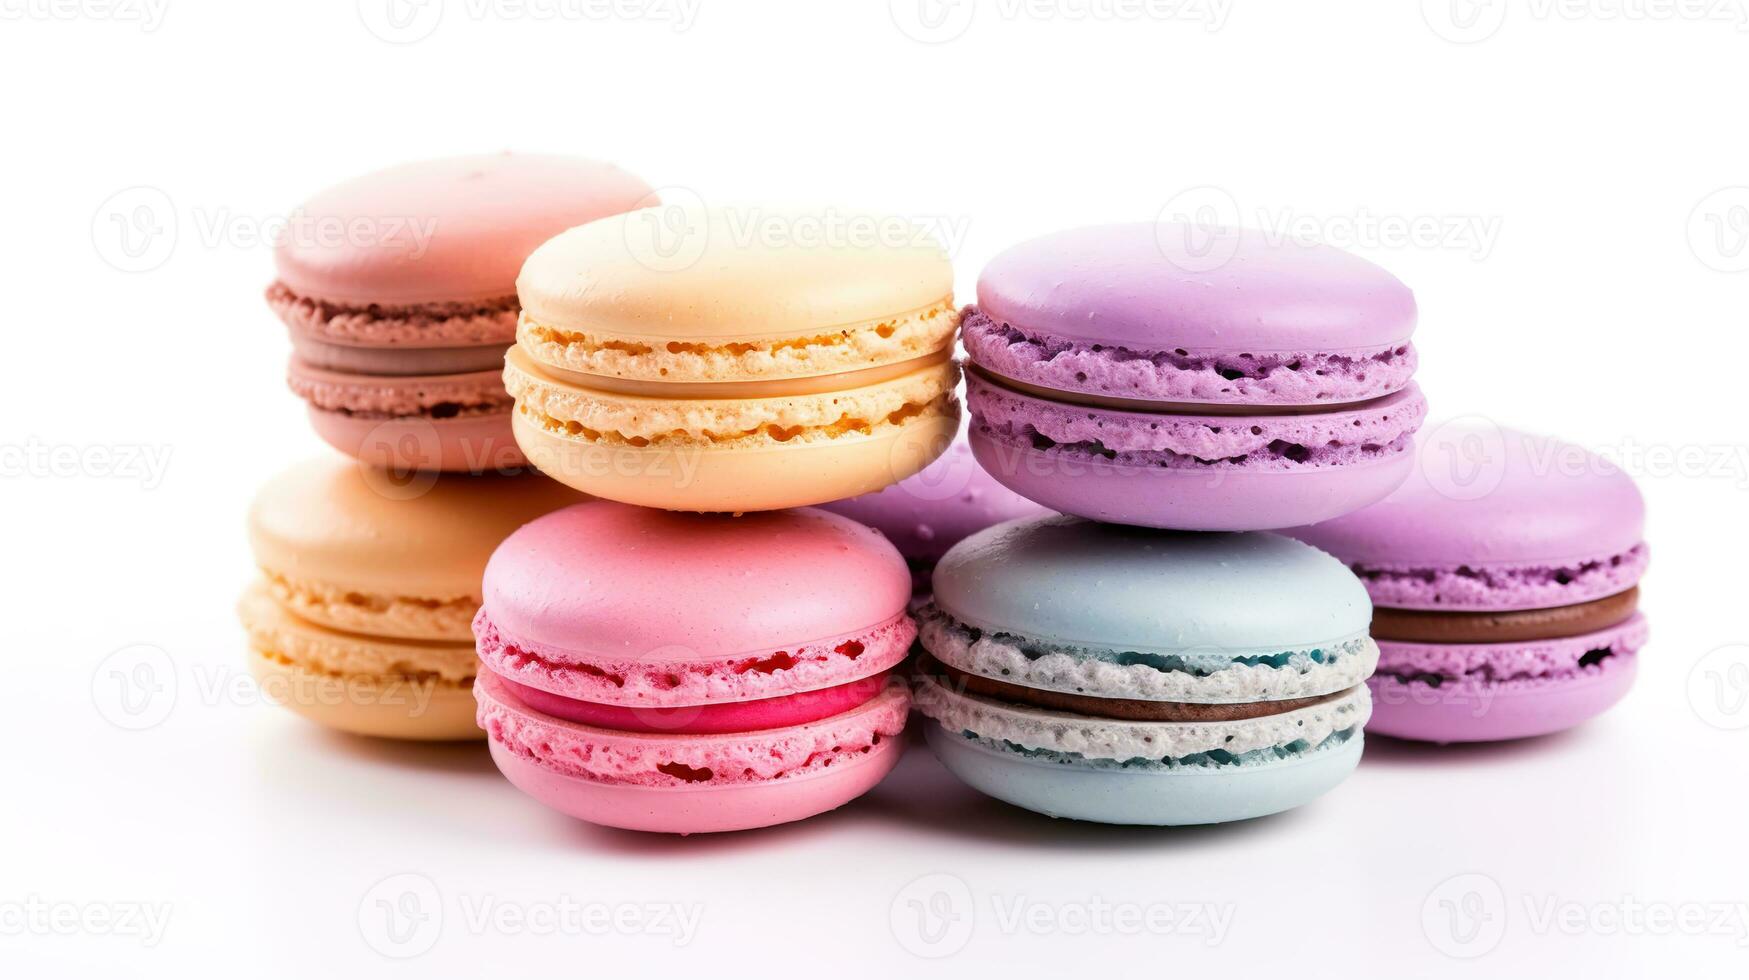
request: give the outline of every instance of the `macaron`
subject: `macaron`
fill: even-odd
[[[1471,418],[1441,424],[1421,438],[1419,465],[1406,483],[1384,501],[1342,518],[1289,532],[1344,560],[1360,577],[1376,605],[1372,630],[1381,650],[1380,667],[1371,682],[1377,706],[1372,730],[1394,737],[1445,743],[1503,740],[1555,733],[1594,717],[1620,700],[1632,685],[1649,626],[1638,608],[1638,584],[1648,563],[1642,496],[1627,473],[1580,447]]]
[[[967,442],[955,441],[946,452],[918,473],[880,491],[822,505],[825,509],[876,528],[894,544],[912,571],[915,594],[927,593],[933,568],[951,547],[971,534],[1004,521],[1050,514],[1048,510],[1014,493],[991,477],[974,458]]]
[[[482,472],[525,464],[510,434],[511,401],[501,381],[503,350],[513,341],[518,311],[514,281],[523,261],[542,242],[565,228],[655,202],[647,184],[610,164],[580,158],[505,153],[429,160],[380,170],[330,187],[295,209],[275,247],[277,278],[267,291],[268,303],[290,330],[294,352],[287,371],[291,389],[308,403],[312,425],[325,442],[366,462],[408,468]]]
[[[917,628],[905,611],[911,584],[902,558],[876,531],[814,508],[731,516],[674,513],[597,500],[550,514],[509,535],[486,566],[484,603],[474,623],[481,669],[474,690],[494,761],[514,785],[553,809],[592,823],[627,829],[680,833],[749,829],[797,820],[847,804],[877,784],[899,758],[910,693],[888,675],[907,653]]]
[[[1404,480],[1412,464],[1411,440],[1427,409],[1414,382],[1416,305],[1411,291],[1380,267],[1331,246],[1277,240],[1261,232],[1140,223],[1079,228],[1030,240],[996,256],[978,278],[977,303],[964,312],[971,446],[984,467],[1016,492],[1055,510],[1108,522],[1192,530],[1268,530],[1327,520],[1381,499]]]
[[[240,600],[239,614],[248,635],[250,668],[268,696],[327,727],[360,734],[410,739],[479,738],[470,691],[476,668],[470,623],[481,601],[482,575],[492,551],[507,534],[537,516],[583,499],[579,493],[536,474],[467,476],[426,473],[405,484],[355,461],[330,458],[302,463],[283,472],[260,490],[249,512],[249,538],[261,575]]]
[[[507,357],[503,380],[515,401],[514,435],[534,465],[563,482],[602,498],[671,510],[745,512],[815,504],[871,492],[914,474],[946,448],[958,426],[957,368],[951,357],[957,322],[949,258],[935,241],[877,235],[807,233],[828,222],[832,215],[663,208],[598,221],[560,234],[531,254],[517,283],[522,307],[516,346]]]
[[[1366,592],[1340,562],[1291,538],[1260,532],[1196,534],[1103,524],[1062,515],[1004,523],[973,535],[952,549],[935,568],[933,600],[919,614],[924,660],[916,696],[928,742],[948,770],[982,793],[1046,815],[1117,824],[1174,825],[1216,823],[1260,816],[1302,805],[1336,786],[1354,769],[1361,755],[1370,700],[1364,681],[1376,665],[1377,649],[1367,632],[1371,609]]]

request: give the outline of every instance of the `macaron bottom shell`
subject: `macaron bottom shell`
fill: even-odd
[[[1337,467],[1296,470],[1261,470],[1219,466],[1185,469],[1123,463],[1092,453],[1055,448],[1049,451],[1003,440],[975,424],[967,437],[977,461],[1003,484],[1019,494],[1053,510],[1107,523],[1201,531],[1265,530],[1314,523],[1343,515],[1384,498],[1408,477],[1414,466],[1413,454],[1404,452]]]
[[[1575,637],[1514,643],[1454,645],[1380,640],[1380,672],[1367,681],[1374,695],[1374,716],[1368,727],[1376,734],[1417,741],[1452,743],[1499,741],[1547,735],[1572,728],[1606,711],[1625,697],[1638,673],[1638,652],[1647,638],[1645,618],[1637,614],[1620,625]],[[1469,674],[1458,669],[1429,671],[1443,657],[1457,664],[1490,664],[1494,672]],[[1521,676],[1495,680],[1491,675],[1518,661],[1524,665]],[[1586,662],[1601,651],[1608,653],[1594,662]]]
[[[250,673],[266,696],[311,721],[328,728],[357,735],[415,741],[474,741],[484,736],[475,721],[475,702],[468,688],[438,681],[403,678],[344,677],[312,672],[253,649],[247,656]]]
[[[957,414],[923,416],[871,435],[848,434],[827,440],[757,447],[640,447],[582,442],[555,434],[518,412],[512,422],[515,440],[533,466],[554,479],[593,496],[646,507],[691,512],[740,512],[784,509],[834,501],[878,490],[918,472],[949,446],[958,425]]]
[[[1344,740],[1288,759],[1253,766],[1163,771],[1111,769],[1044,759],[997,749],[932,722],[926,726],[925,739],[943,765],[967,785],[991,797],[1047,816],[1112,824],[1166,826],[1224,823],[1274,814],[1304,805],[1340,784],[1358,766],[1365,738],[1358,729]]]
[[[804,819],[842,806],[870,790],[892,770],[902,753],[909,696],[902,686],[891,685],[871,699],[837,715],[787,727],[739,733],[665,734],[598,728],[546,714],[525,704],[495,674],[483,673],[475,685],[480,724],[487,730],[493,759],[512,784],[553,810],[596,824],[630,830],[685,834],[755,829]]]
[[[308,414],[314,431],[333,448],[366,464],[398,471],[414,470],[480,474],[513,472],[529,465],[512,432],[510,411],[445,418],[358,416],[311,407]]]

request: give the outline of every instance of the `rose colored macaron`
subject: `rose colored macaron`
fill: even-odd
[[[495,552],[486,570],[484,604],[473,624],[482,668],[474,692],[494,760],[512,783],[552,808],[593,823],[629,829],[683,833],[747,829],[793,821],[838,807],[871,789],[897,762],[910,695],[887,675],[905,656],[917,629],[906,613],[911,581],[900,555],[876,531],[837,515],[810,509],[757,513],[739,517],[673,513],[599,501],[558,511],[515,532]]]
[[[1382,498],[1403,481],[1412,464],[1411,437],[1425,416],[1425,401],[1414,384],[1416,307],[1411,290],[1378,266],[1332,247],[1274,240],[1258,230],[1224,231],[1143,223],[1080,228],[1025,242],[995,257],[978,280],[978,303],[963,313],[972,448],[985,468],[1016,492],[1056,510],[1109,522],[1192,530],[1255,530],[1294,526],[1336,517]]]
[[[513,341],[518,310],[515,281],[522,262],[542,241],[567,228],[655,202],[647,184],[611,165],[577,157],[505,154],[440,159],[402,165],[355,178],[321,192],[294,211],[275,250],[278,278],[267,291],[268,302],[290,330],[294,351],[288,370],[289,386],[307,402],[317,434],[343,452],[379,465],[478,472],[518,466],[526,462],[510,433],[511,400],[500,379],[504,350]]]
[[[1563,730],[1600,713],[1618,701],[1632,685],[1648,625],[1637,609],[1638,583],[1647,565],[1643,501],[1630,476],[1578,446],[1462,419],[1439,426],[1422,436],[1418,466],[1403,486],[1379,504],[1335,520],[1289,532],[1349,563],[1371,593],[1376,609],[1372,630],[1381,648],[1372,731],[1398,737],[1439,742],[1487,741],[1532,736]]]
[[[267,695],[322,725],[354,733],[408,739],[479,738],[470,691],[477,665],[469,624],[480,603],[482,574],[497,542],[528,520],[583,499],[575,491],[537,474],[503,475],[417,474],[410,482],[397,481],[386,471],[335,456],[299,464],[278,475],[260,490],[249,513],[249,539],[261,577],[244,595],[238,611],[248,634],[250,667]]]
[[[939,559],[959,541],[976,532],[1005,521],[1048,514],[1048,510],[1014,493],[991,477],[974,458],[967,442],[955,441],[943,455],[915,475],[877,492],[822,505],[826,509],[878,529],[895,545],[913,572],[915,593],[928,593],[931,573]]]

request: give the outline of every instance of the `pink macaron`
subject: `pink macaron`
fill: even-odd
[[[604,826],[682,834],[755,828],[797,820],[844,805],[872,788],[898,762],[909,692],[891,676],[917,632],[906,611],[911,579],[898,552],[873,529],[813,508],[737,516],[672,513],[597,500],[556,512],[526,525],[506,539],[489,562],[475,632],[481,667],[474,690],[494,760],[512,783],[555,810]]]
[[[512,402],[501,381],[503,354],[514,339],[518,308],[515,281],[524,259],[545,240],[572,226],[655,203],[649,185],[612,165],[579,158],[505,153],[432,160],[395,166],[344,182],[315,195],[292,213],[274,251],[278,277],[267,291],[268,302],[290,330],[294,351],[287,373],[291,389],[307,402],[316,433],[336,448],[368,462],[405,468],[482,472],[521,466],[525,461],[510,433]]]
[[[1332,521],[1288,532],[1346,561],[1366,585],[1375,607],[1372,630],[1382,654],[1372,685],[1375,704],[1370,733],[1443,743],[1503,740],[1562,731],[1604,711],[1623,697],[1633,682],[1648,626],[1638,607],[1638,583],[1647,566],[1643,499],[1629,475],[1580,447],[1471,419],[1433,427],[1419,439],[1417,466],[1404,485],[1380,503]]]

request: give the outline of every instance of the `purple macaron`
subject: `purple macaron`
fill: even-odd
[[[920,595],[929,592],[931,574],[937,561],[959,541],[987,527],[1010,520],[1049,514],[1048,510],[1020,496],[998,483],[976,462],[966,442],[956,440],[945,453],[915,475],[876,492],[820,506],[879,530],[894,544],[912,569],[914,592]]]
[[[1380,503],[1336,520],[1287,532],[1346,561],[1367,587],[1375,606],[1372,632],[1382,653],[1372,685],[1376,707],[1367,732],[1442,743],[1502,740],[1553,733],[1590,719],[1620,700],[1632,684],[1648,624],[1638,609],[1638,582],[1647,566],[1643,500],[1630,477],[1599,457],[1570,444],[1468,420],[1445,423],[1422,435],[1418,465],[1404,485]]]
[[[1274,240],[1260,231],[1221,231],[1142,223],[1073,229],[1029,241],[997,255],[978,279],[978,302],[963,315],[973,451],[987,470],[1013,490],[1052,509],[1107,522],[1192,530],[1262,530],[1326,521],[1381,499],[1403,481],[1412,466],[1412,437],[1427,409],[1414,383],[1416,306],[1410,289],[1380,267],[1330,246]]]

